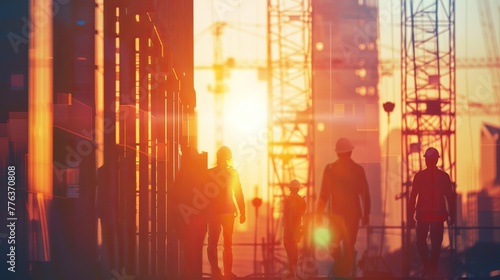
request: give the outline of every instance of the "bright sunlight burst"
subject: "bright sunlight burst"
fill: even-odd
[[[266,103],[255,96],[247,95],[246,97],[237,99],[227,103],[225,118],[232,130],[235,129],[237,133],[244,134],[256,133],[261,129],[265,128],[267,123],[267,110]]]

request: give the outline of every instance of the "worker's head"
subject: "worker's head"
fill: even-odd
[[[438,160],[440,156],[438,150],[432,147],[429,147],[424,154],[424,156],[427,168],[428,167],[435,167],[437,164]]]
[[[222,146],[218,149],[217,154],[217,165],[220,166],[228,166],[229,164],[229,162],[232,158],[232,153],[230,149],[226,146]]]
[[[299,189],[300,191],[301,186],[300,182],[296,179],[295,179],[290,182],[289,187],[291,193],[298,193]]]
[[[351,142],[348,138],[341,138],[336,142],[335,151],[337,153],[338,158],[350,158],[354,147]]]

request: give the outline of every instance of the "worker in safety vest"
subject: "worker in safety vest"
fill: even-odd
[[[444,222],[448,220],[450,225],[455,224],[455,213],[456,205],[452,182],[449,175],[445,172],[437,168],[437,163],[440,156],[438,151],[435,148],[431,147],[426,150],[424,155],[427,168],[416,173],[413,180],[408,209],[408,226],[412,228],[416,226],[416,240],[417,246],[423,265],[423,276],[430,276],[436,273],[443,238],[444,226]],[[429,255],[427,241],[427,236],[430,231],[431,249],[430,257]]]
[[[283,206],[283,224],[284,228],[283,235],[283,242],[289,261],[289,270],[284,277],[287,279],[295,277],[298,258],[298,243],[302,236],[302,229],[301,220],[306,210],[306,200],[298,194],[301,186],[300,182],[295,179],[290,182],[289,188],[291,193],[284,199]]]
[[[328,201],[330,205],[330,211],[328,211],[332,238],[332,257],[335,259],[333,273],[335,277],[351,277],[354,270],[355,248],[360,219],[363,226],[369,225],[370,205],[370,197],[366,175],[363,167],[356,163],[351,159],[352,151],[354,147],[349,139],[345,138],[340,138],[336,143],[335,150],[338,158],[335,162],[327,164],[324,170],[317,211],[317,216],[321,217]]]

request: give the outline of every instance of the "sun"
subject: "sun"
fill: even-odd
[[[233,75],[233,79],[230,84],[231,91],[227,94],[224,100],[224,119],[227,129],[227,133],[233,133],[240,134],[240,136],[258,133],[263,129],[267,129],[267,97],[265,83],[254,80],[244,76],[237,75]]]
[[[226,108],[224,117],[228,126],[228,133],[234,132],[245,135],[250,134],[259,133],[259,131],[267,128],[267,105],[264,97],[253,95],[248,95],[231,98],[225,103]]]

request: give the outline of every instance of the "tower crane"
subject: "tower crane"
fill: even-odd
[[[231,28],[248,33],[251,33],[247,30],[243,30],[233,23],[222,21],[215,21],[210,27],[213,37],[213,55],[214,59],[212,65],[198,65],[194,67],[197,70],[213,70],[214,76],[214,80],[213,84],[208,85],[208,89],[214,96],[215,128],[215,141],[216,149],[224,144],[224,100],[225,96],[230,90],[226,80],[231,69],[254,69],[260,71],[266,68],[266,61],[252,60],[240,60],[236,61],[234,58],[230,57],[225,58],[224,55],[222,37],[223,33],[226,28]],[[247,22],[246,26],[255,25]],[[259,34],[255,33],[251,35],[259,36]]]
[[[424,165],[421,155],[423,150],[431,146],[436,147],[441,151],[440,168],[448,173],[452,182],[456,183],[456,95],[455,0],[445,1],[435,1],[421,0],[409,1],[401,0],[401,39],[402,47],[401,51],[402,105],[402,128],[401,132],[402,142],[402,202],[401,206],[402,228],[402,250],[405,257],[403,261],[403,276],[410,277],[410,255],[412,234],[407,228],[406,210],[413,177]],[[451,252],[455,249],[454,239],[450,243]]]
[[[486,104],[478,102],[469,102],[467,105],[468,109],[468,113],[473,114],[490,115],[499,115],[500,113],[500,104],[496,103],[492,103]]]
[[[214,64],[213,62],[214,78],[215,78],[213,86],[209,85],[208,89],[214,94],[215,124],[216,122],[215,139],[216,149],[223,145],[224,137],[224,133],[223,129],[224,123],[223,113],[224,108],[223,97],[227,93],[228,89],[225,79],[227,64],[223,62],[222,43],[221,38],[223,30],[226,25],[225,22],[218,21],[214,23],[213,33],[214,37]]]
[[[478,6],[479,15],[481,22],[482,31],[486,48],[487,60],[500,65],[500,48],[499,48],[493,23],[491,12],[491,8],[489,0],[479,0],[476,2]],[[498,94],[500,91],[500,68],[496,67],[488,67],[491,76],[493,92]]]

